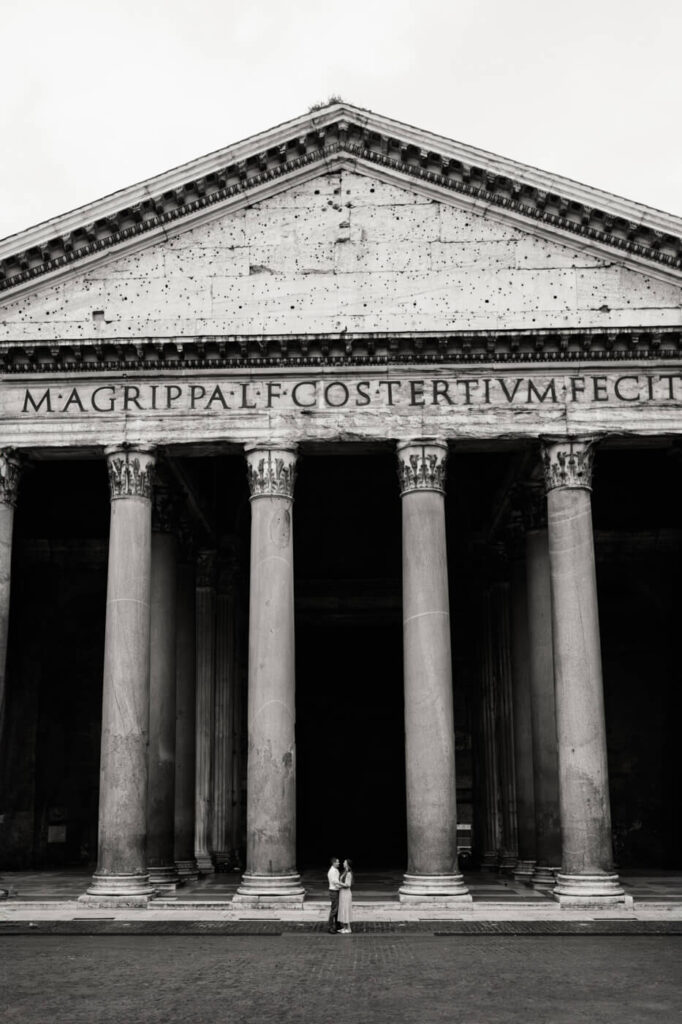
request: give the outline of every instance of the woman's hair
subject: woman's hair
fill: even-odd
[[[348,870],[352,870],[352,861],[348,858],[346,858],[345,861],[348,866]]]

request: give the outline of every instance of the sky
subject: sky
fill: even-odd
[[[334,94],[360,107],[678,215],[682,215],[682,3],[678,0],[513,0],[318,0],[254,0],[238,3],[233,0],[2,0],[0,7],[0,239],[307,112],[308,108]]]

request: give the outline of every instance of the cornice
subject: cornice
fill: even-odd
[[[308,115],[152,179],[0,242],[0,290],[12,295],[15,289],[92,258],[147,238],[220,207],[262,197],[264,187],[274,184],[285,189],[291,180],[320,166],[331,168],[350,159],[426,185],[442,193],[552,229],[581,244],[589,243],[622,253],[649,266],[682,271],[682,220],[674,217],[546,173],[340,103]]]
[[[319,368],[443,364],[468,365],[519,363],[552,363],[577,364],[595,362],[672,361],[682,359],[682,328],[634,328],[609,331],[594,329],[508,331],[457,331],[445,333],[360,333],[293,335],[244,335],[121,339],[97,337],[77,342],[21,342],[0,344],[0,374],[51,373],[88,374],[110,371],[168,372],[190,370],[320,367]]]

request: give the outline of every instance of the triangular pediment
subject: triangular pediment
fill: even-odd
[[[625,330],[637,327],[679,328],[682,321],[682,292],[679,281],[660,278],[576,247],[573,239],[537,231],[534,225],[493,217],[473,203],[448,203],[413,186],[345,165],[322,169],[255,202],[213,210],[210,217],[177,222],[160,237],[126,251],[114,250],[22,294],[8,295],[0,307],[0,338],[9,343],[72,342],[98,339],[207,338],[392,335],[459,332]]]
[[[652,209],[339,102],[122,191],[0,242],[0,299],[40,287],[43,282],[151,245],[180,231],[224,218],[227,214],[264,201],[328,173],[346,169],[410,191],[428,200],[505,224],[574,249],[673,280],[682,277],[682,220]]]

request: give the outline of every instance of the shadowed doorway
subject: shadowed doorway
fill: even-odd
[[[393,450],[364,451],[361,456],[347,454],[340,448],[333,454],[322,454],[305,454],[300,463],[294,516],[296,581],[297,761],[297,846],[299,867],[322,868],[332,854],[354,858],[356,869],[405,867],[406,837],[401,595],[401,510]]]
[[[403,867],[406,859],[406,826],[401,632],[398,625],[313,626],[302,631],[298,664],[297,752],[298,756],[298,836],[299,862],[303,867],[324,865],[332,854],[351,857],[357,869]]]

